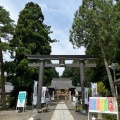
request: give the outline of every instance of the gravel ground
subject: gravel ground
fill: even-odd
[[[50,104],[48,112],[38,113],[34,118],[34,120],[51,120],[53,114],[57,104],[57,102],[52,103]]]
[[[74,119],[75,120],[88,120],[88,114],[87,113],[75,112],[75,108],[73,104],[71,103],[73,102],[68,102],[70,101],[66,102],[66,104],[70,112]]]
[[[9,110],[5,111],[0,111],[0,120],[28,120],[33,114],[32,110],[27,110],[24,112],[17,112],[14,110]],[[34,110],[34,112],[35,112],[35,111]]]

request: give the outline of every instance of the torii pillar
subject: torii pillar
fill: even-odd
[[[85,79],[85,67],[84,60],[79,60],[80,68],[80,77],[81,85],[81,89],[82,93],[81,91],[82,97],[82,109],[84,113],[85,107],[84,102],[85,104],[84,99],[84,93]]]
[[[43,82],[44,76],[44,72],[45,60],[44,59],[40,59],[39,64],[39,72],[38,85],[38,90],[37,94],[38,92],[37,102],[37,106],[38,112],[41,111],[41,104],[42,90]]]

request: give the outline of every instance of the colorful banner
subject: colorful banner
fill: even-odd
[[[89,100],[89,112],[101,112],[105,113],[103,112],[109,113],[113,113],[113,114],[118,112],[117,103],[116,98],[114,97],[90,97]]]
[[[96,97],[98,93],[97,92],[97,83],[91,83],[92,91],[92,97]]]
[[[88,104],[88,88],[84,88],[84,104]]]

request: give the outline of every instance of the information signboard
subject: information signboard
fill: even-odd
[[[17,107],[25,107],[26,94],[26,91],[20,91],[18,96]]]
[[[89,100],[89,113],[93,112],[94,113],[104,113],[113,114],[117,114],[117,119],[118,117],[118,104],[116,98],[117,97],[90,97]],[[89,120],[89,118],[87,119]]]

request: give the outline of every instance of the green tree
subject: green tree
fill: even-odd
[[[120,27],[117,27],[118,26],[120,26],[120,22],[117,22],[116,25],[116,33],[115,32],[116,39],[115,37],[116,41],[116,45],[114,49],[115,49],[115,52],[113,56],[114,56],[114,60],[113,63],[117,63],[116,62],[120,64],[120,54],[119,56],[120,52],[120,48],[119,50],[120,42],[120,38],[119,37],[120,31]],[[114,9],[114,19],[118,21],[120,20],[120,12],[119,14],[120,8],[120,0],[116,0],[117,2],[117,4],[115,4]]]
[[[98,82],[97,87],[98,93],[103,96],[108,96],[108,93],[109,95],[107,88],[106,90],[105,86],[103,82]]]
[[[9,42],[11,39],[12,35],[14,31],[14,26],[13,22],[14,22],[10,17],[9,12],[5,10],[1,5],[0,8],[0,63],[1,75],[1,79],[2,93],[1,91],[2,98],[1,96],[2,100],[2,106],[5,110],[6,108],[6,103],[5,99],[6,100],[5,89],[5,85],[4,70],[3,55],[3,51],[6,52],[8,50],[10,50],[9,43]]]
[[[71,68],[65,68],[65,70],[64,70],[62,75],[60,76],[63,78],[67,77],[66,78],[72,77],[73,74]]]
[[[28,94],[27,95],[29,99],[26,100],[28,100],[27,103],[30,104],[31,102],[31,94],[33,90],[33,80],[37,80],[38,78],[38,74],[39,72],[37,68],[29,68],[28,65],[29,61],[27,59],[26,54],[43,55],[50,55],[51,51],[51,48],[50,43],[55,41],[49,37],[50,32],[51,34],[50,27],[51,26],[48,26],[43,23],[44,19],[40,6],[37,4],[32,3],[34,2],[30,2],[26,4],[24,9],[20,12],[19,17],[15,31],[13,38],[10,44],[11,46],[16,48],[15,52],[13,52],[11,53],[14,60],[13,66],[15,66],[14,70],[11,71],[15,73],[12,73],[12,82],[14,86],[14,91],[12,94],[13,97],[14,95],[17,100],[17,95],[20,90],[26,90]],[[51,71],[51,68],[46,68],[45,71],[44,81],[44,85],[49,84],[50,80],[53,80],[50,78],[54,77],[54,74],[51,74],[53,69]]]
[[[71,78],[72,82],[73,85],[76,86],[79,84],[80,85],[81,84],[80,79],[80,68],[65,68],[64,72],[63,70],[63,75],[60,76],[63,78]],[[77,62],[75,61],[73,61],[73,64]]]
[[[112,0],[103,0],[105,1],[97,0],[83,0],[82,5],[78,8],[80,9],[76,11],[72,28],[70,31],[70,43],[71,41],[73,45],[78,47],[82,46],[86,47],[87,51],[85,52],[88,54],[92,54],[96,56],[96,58],[103,60],[106,70],[109,81],[110,86],[112,94],[112,96],[116,96],[111,74],[109,68],[109,64],[111,63],[111,59],[113,58],[109,57],[115,52],[116,44],[116,35],[118,36],[117,28],[119,31],[119,20],[116,19],[116,16],[119,16],[115,13],[114,12],[114,4]],[[110,51],[112,52],[109,52]]]

